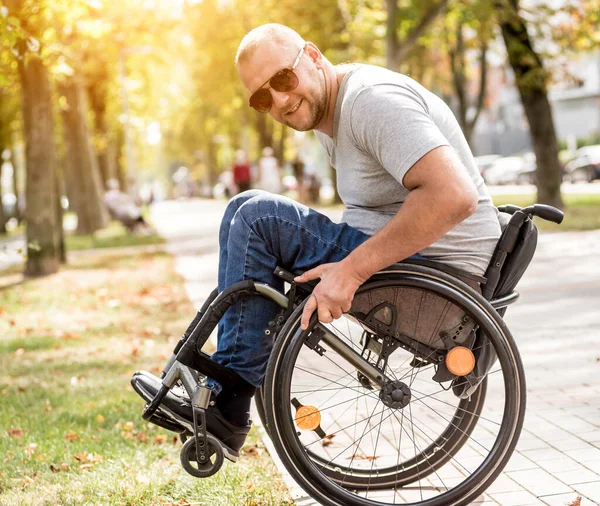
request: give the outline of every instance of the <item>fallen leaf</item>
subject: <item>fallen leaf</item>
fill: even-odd
[[[123,427],[124,430],[129,431],[133,430],[135,426],[135,424],[134,423],[130,421],[131,422],[126,422]]]
[[[96,417],[96,421],[99,423],[103,423],[105,420],[104,416],[102,414],[98,414]]]
[[[16,438],[20,438],[23,437],[23,433],[22,429],[18,428],[14,428],[16,429],[8,429],[8,434],[12,437]]]
[[[575,500],[567,504],[569,505],[566,506],[580,506],[581,504],[582,497],[580,496],[578,496]]]
[[[86,464],[82,464],[79,466],[79,470],[89,470],[93,468],[94,466],[94,464],[92,463],[84,463]]]
[[[72,441],[79,440],[80,438],[78,434],[71,430],[70,430],[64,435],[64,439],[68,441]]]
[[[361,460],[373,461],[379,458],[378,456],[369,456],[362,453],[356,453],[351,456],[347,457],[347,459],[357,459]]]
[[[332,444],[333,442],[333,438],[335,438],[335,434],[331,434],[324,437],[321,441],[322,446],[325,447],[326,447]]]
[[[156,435],[153,439],[154,444],[160,444],[158,445],[165,443],[167,436],[164,434],[158,434],[160,435]]]
[[[242,452],[245,454],[251,456],[260,457],[265,452],[264,448],[261,448],[256,446],[252,446],[247,448]]]

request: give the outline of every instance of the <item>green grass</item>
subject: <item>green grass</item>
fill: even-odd
[[[566,205],[564,222],[559,225],[536,218],[535,221],[536,225],[540,230],[549,231],[579,231],[600,229],[600,194],[570,194],[562,196]],[[512,204],[524,207],[535,203],[535,196],[531,195],[495,195],[493,198],[495,205]]]
[[[179,462],[180,443],[174,434],[147,423],[141,417],[143,402],[131,388],[128,381],[135,370],[144,369],[158,373],[195,311],[187,299],[180,279],[174,274],[172,258],[163,253],[123,256],[98,252],[91,255],[73,257],[70,265],[57,274],[46,278],[24,281],[11,274],[0,275],[0,436],[0,505],[5,506],[63,506],[100,505],[104,506],[273,505],[291,504],[287,491],[255,431],[251,432],[249,443],[237,464],[226,463],[218,475],[200,481],[184,473]]]
[[[156,244],[162,244],[165,242],[163,238],[155,234],[144,236],[129,233],[126,228],[116,221],[112,221],[108,227],[91,235],[74,235],[70,234],[66,235],[65,239],[67,251],[72,251],[101,248],[108,248],[130,246],[140,246]]]

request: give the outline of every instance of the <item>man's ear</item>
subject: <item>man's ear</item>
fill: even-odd
[[[306,54],[311,58],[318,68],[322,67],[323,63],[323,55],[315,44],[311,42],[307,42],[305,50]]]

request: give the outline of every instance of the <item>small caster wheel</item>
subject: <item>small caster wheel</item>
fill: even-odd
[[[180,453],[180,458],[183,468],[190,474],[195,477],[204,478],[211,476],[217,472],[221,467],[224,461],[224,454],[220,442],[213,436],[208,434],[205,443],[205,452],[206,458],[205,462],[199,462],[197,458],[196,449],[196,437],[190,437],[184,444]]]

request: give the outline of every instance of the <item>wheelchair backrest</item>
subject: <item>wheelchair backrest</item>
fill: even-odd
[[[530,218],[526,218],[519,228],[516,242],[511,252],[507,254],[500,271],[500,275],[497,283],[493,290],[492,298],[496,298],[509,294],[514,289],[532,260],[537,244],[538,231],[533,222]],[[497,254],[503,246],[505,237],[509,229],[508,225],[513,215],[500,212],[499,217],[502,233],[492,259],[498,258]],[[496,267],[492,260],[485,275],[489,279],[494,279],[490,271]]]

